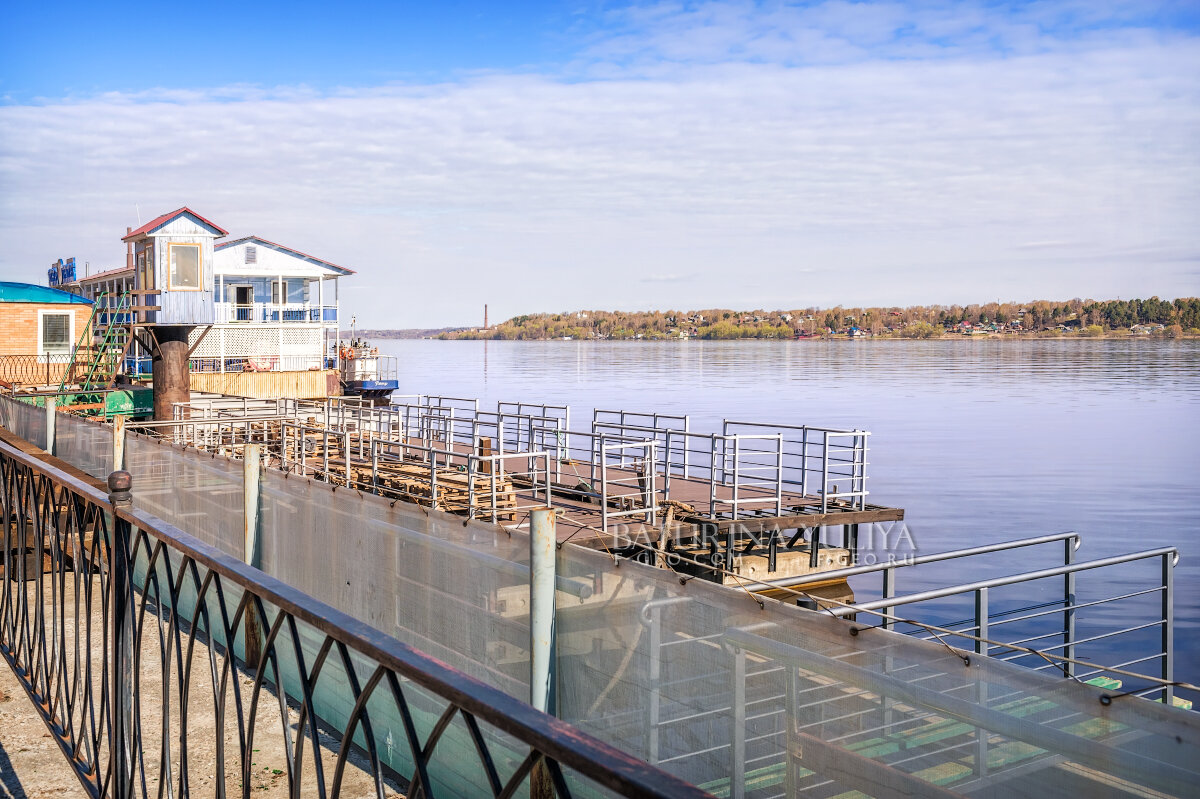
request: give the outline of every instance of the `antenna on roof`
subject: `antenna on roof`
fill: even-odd
[[[140,216],[140,210],[139,206],[135,203],[135,210],[138,218],[139,226],[142,224]]]

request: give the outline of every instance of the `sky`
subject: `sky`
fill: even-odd
[[[593,309],[785,308],[1200,295],[1200,2],[724,2],[328,2],[168,4],[0,1],[0,280],[42,282],[50,262],[72,256],[94,271],[124,265],[123,230],[185,205],[238,236],[254,234],[356,270],[342,285],[341,306],[364,327],[410,328],[479,324],[485,302],[494,321],[522,313]]]

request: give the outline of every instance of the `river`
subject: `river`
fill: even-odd
[[[1181,560],[1175,571],[1176,678],[1200,684],[1200,488],[1200,341],[971,339],[962,341],[502,342],[382,341],[381,352],[398,356],[400,392],[481,398],[486,408],[503,399],[570,405],[573,429],[588,429],[592,407],[690,414],[692,430],[717,431],[721,419],[863,428],[872,432],[868,472],[872,502],[906,508],[905,534],[920,554],[1073,529],[1084,536],[1077,559],[1086,560],[1161,546],[1178,546]],[[904,591],[1056,565],[1063,555],[1044,547],[983,561],[972,560],[922,569],[899,583]],[[1154,561],[1107,570],[1085,590],[1115,593],[1143,588],[1160,578]],[[1133,600],[1096,609],[1089,618],[1142,623],[1156,596],[1133,609]],[[1132,635],[1104,651],[1102,656],[1128,659],[1146,639]],[[854,582],[856,593],[868,598],[878,580]],[[962,610],[950,606],[939,616],[944,622]]]

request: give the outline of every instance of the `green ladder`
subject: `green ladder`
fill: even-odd
[[[81,351],[91,351],[84,376],[79,382],[81,387],[92,390],[107,387],[121,370],[123,362],[132,342],[132,325],[131,296],[129,292],[122,293],[114,306],[107,302],[111,294],[102,291],[96,298],[89,324],[81,336],[72,353],[72,363],[76,362]],[[64,391],[71,370],[65,370],[58,391]],[[86,343],[89,333],[96,343],[89,347]]]

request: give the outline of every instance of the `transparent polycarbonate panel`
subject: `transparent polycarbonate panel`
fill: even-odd
[[[59,413],[56,418],[55,427],[55,455],[98,479],[105,479],[113,470],[113,426],[93,420],[86,419],[65,413]]]
[[[7,397],[0,397],[0,404],[4,409],[3,426],[12,432],[42,449],[46,449],[46,412],[44,408],[36,406]]]
[[[184,450],[174,445],[138,434],[127,433],[125,448],[125,468],[133,475],[133,495],[137,506],[165,520],[205,542],[238,557],[244,555],[243,466],[242,462],[193,450]]]

